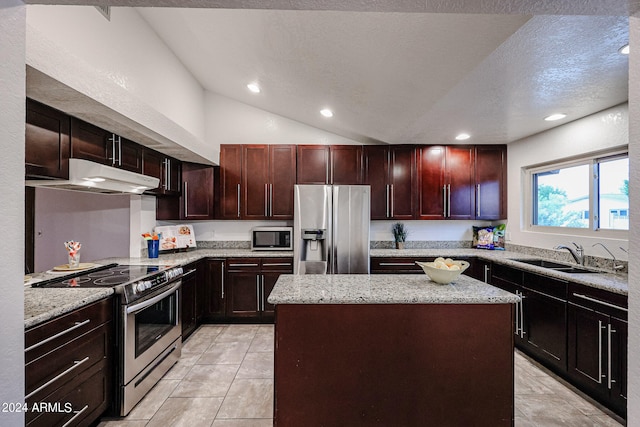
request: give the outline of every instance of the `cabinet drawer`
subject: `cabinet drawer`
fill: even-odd
[[[417,273],[421,273],[423,272],[422,268],[415,263],[415,261],[429,262],[434,260],[434,257],[426,258],[402,257],[389,257],[385,258],[371,258],[371,272],[407,274]]]
[[[26,415],[26,426],[31,427],[76,426],[89,426],[106,410],[110,403],[110,397],[112,392],[111,371],[108,363],[103,362],[95,365],[78,376],[75,381],[66,384],[58,390],[42,399],[26,400],[29,410]]]
[[[293,258],[285,257],[283,258],[262,258],[261,262],[262,270],[265,271],[277,271],[287,273],[293,273]]]
[[[28,400],[33,397],[36,401],[49,394],[66,383],[74,379],[81,373],[109,356],[112,330],[112,322],[108,322],[97,328],[69,341],[63,345],[44,355],[27,363],[25,375],[26,395]]]
[[[517,285],[521,285],[523,280],[523,271],[506,266],[493,263],[491,272],[492,280],[496,279],[500,279],[504,282],[509,282]]]
[[[80,336],[106,322],[112,319],[113,315],[113,298],[108,298],[52,320],[43,324],[30,329],[25,332],[25,350],[26,364],[41,356]]]
[[[260,271],[260,258],[229,258],[227,261],[227,267],[229,271],[239,271],[256,272]]]
[[[568,292],[568,301],[574,304],[594,310],[598,312],[616,317],[623,320],[627,320],[628,316],[627,310],[628,306],[628,296],[614,293],[604,290],[578,284],[574,283],[569,283]]]
[[[523,278],[523,287],[538,292],[558,298],[566,302],[567,298],[568,282],[562,280],[525,272]]]

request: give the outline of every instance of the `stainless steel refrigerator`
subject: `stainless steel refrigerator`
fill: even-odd
[[[294,193],[294,274],[368,274],[370,270],[369,252],[370,242],[370,185],[296,185]]]

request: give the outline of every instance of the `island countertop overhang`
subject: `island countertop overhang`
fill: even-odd
[[[509,304],[516,303],[521,299],[516,295],[467,276],[463,275],[450,284],[443,285],[433,282],[425,275],[350,275],[281,275],[268,298],[268,302],[275,305],[284,304]]]

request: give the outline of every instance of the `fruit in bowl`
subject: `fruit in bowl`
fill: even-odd
[[[467,261],[457,260],[453,260],[450,258],[437,257],[433,262],[424,262],[416,261],[416,264],[420,266],[428,277],[433,281],[440,284],[448,284],[457,279],[470,265]]]

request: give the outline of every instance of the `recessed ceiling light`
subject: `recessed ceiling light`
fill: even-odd
[[[325,117],[329,118],[333,117],[333,112],[329,109],[325,108],[320,111],[321,115],[323,115]]]
[[[566,114],[561,113],[558,113],[545,117],[544,121],[556,121],[562,119],[566,117]]]
[[[251,83],[247,85],[247,87],[251,92],[255,93],[259,93],[262,91],[257,83]]]
[[[629,55],[630,49],[629,44],[625,45],[618,50],[620,54],[627,55]]]
[[[469,134],[465,133],[461,133],[455,137],[455,139],[460,141],[469,139],[471,136]]]

